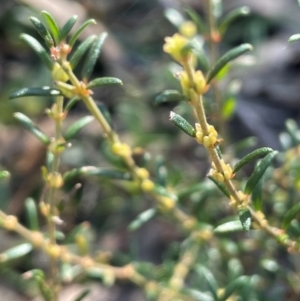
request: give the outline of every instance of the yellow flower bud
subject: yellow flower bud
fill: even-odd
[[[52,72],[52,76],[54,80],[63,82],[67,82],[69,79],[68,75],[66,73],[56,61],[53,66]]]
[[[3,220],[3,224],[2,225],[5,229],[10,230],[14,230],[17,224],[18,224],[18,220],[16,216],[10,215],[9,215]]]
[[[49,173],[47,177],[47,182],[50,187],[55,188],[61,188],[63,185],[63,179],[61,174],[57,172],[53,172],[55,173]]]
[[[182,54],[182,52],[183,48],[187,45],[188,41],[188,39],[182,35],[177,33],[170,37],[166,37],[165,40],[166,43],[164,44],[163,49],[165,52],[170,54],[174,59],[180,63],[181,63],[184,58],[185,60],[185,58]]]
[[[148,192],[152,191],[154,187],[154,183],[150,180],[148,179],[146,179],[142,181],[141,185],[141,189],[146,192]]]
[[[191,21],[186,21],[180,26],[179,31],[181,34],[187,37],[192,37],[196,35],[197,33],[197,28],[195,24]]]
[[[45,249],[45,250],[48,254],[50,257],[54,258],[58,258],[61,254],[61,250],[60,246],[56,245],[48,245]]]
[[[209,136],[204,136],[203,139],[203,145],[207,148],[211,147],[210,146],[210,141]]]
[[[115,154],[123,157],[130,156],[131,152],[131,150],[129,146],[130,145],[128,145],[124,143],[114,143],[112,146],[112,152]]]
[[[196,131],[196,141],[201,144],[203,143],[203,132],[201,131]]]
[[[149,173],[147,169],[143,168],[137,168],[136,171],[136,173],[139,178],[146,179],[149,177]]]
[[[196,70],[194,77],[196,92],[200,95],[204,94],[206,91],[206,82],[205,78],[203,74],[199,69],[197,72]]]

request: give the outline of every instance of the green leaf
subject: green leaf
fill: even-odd
[[[102,78],[97,78],[91,81],[87,84],[87,88],[91,88],[104,86],[117,85],[121,85],[123,84],[121,80],[117,78],[113,77],[100,77]]]
[[[81,59],[86,52],[90,46],[94,41],[96,37],[96,35],[92,35],[80,44],[76,49],[72,55],[69,61],[72,68],[72,70],[74,70],[78,64],[81,60]]]
[[[18,113],[14,113],[14,117],[22,124],[22,126],[30,132],[40,140],[43,144],[48,145],[50,142],[50,140],[45,133],[41,131],[37,125],[33,123],[31,119],[30,119],[25,115],[21,113],[17,112]]]
[[[258,182],[254,188],[251,195],[251,199],[253,206],[256,211],[260,211],[262,208],[262,190],[263,178],[265,177],[262,177]]]
[[[51,69],[52,71],[54,63],[50,56],[46,51],[45,49],[36,39],[29,35],[25,34],[21,34],[20,38],[31,47],[43,62],[51,72]]]
[[[236,220],[237,221],[230,221],[222,224],[216,227],[214,230],[215,233],[228,233],[232,232],[243,231],[244,229],[240,221]]]
[[[64,135],[64,137],[66,141],[70,140],[83,128],[88,124],[94,120],[94,117],[92,116],[86,116],[82,118],[81,118],[73,124],[68,128]]]
[[[235,111],[237,102],[235,97],[230,97],[226,99],[222,106],[222,116],[225,120],[229,120],[233,115]]]
[[[272,149],[268,147],[265,147],[255,150],[249,154],[244,157],[236,164],[235,165],[233,169],[233,173],[235,173],[239,170],[244,166],[259,157],[267,155],[269,153],[273,152],[273,149]]]
[[[86,297],[90,294],[91,290],[89,289],[85,289],[73,300],[76,301],[83,301],[85,297]]]
[[[56,22],[52,16],[51,14],[46,11],[42,11],[41,13],[44,17],[45,18],[48,25],[48,27],[53,37],[56,44],[57,46],[60,42],[60,30]]]
[[[68,35],[72,29],[76,22],[78,18],[75,14],[74,16],[71,17],[65,24],[62,28],[60,34],[60,39],[61,41],[65,40]]]
[[[286,229],[287,229],[291,221],[296,218],[296,217],[300,212],[300,202],[299,202],[287,211],[283,219],[283,228]]]
[[[23,97],[40,96],[57,96],[61,95],[61,92],[59,90],[51,88],[47,86],[43,87],[31,88],[23,88],[18,90],[14,92],[9,95],[9,99],[14,99]]]
[[[128,227],[130,231],[135,231],[138,229],[152,218],[156,215],[157,211],[156,209],[152,208],[149,209],[141,213],[130,223]]]
[[[232,49],[223,55],[216,63],[207,74],[206,79],[207,85],[222,69],[222,68],[226,66],[226,64],[243,54],[248,51],[253,49],[252,45],[246,43]]]
[[[215,184],[224,195],[229,199],[230,199],[230,194],[228,190],[224,184],[216,180],[211,176],[208,176],[209,179],[215,183]]]
[[[220,17],[221,17],[223,9],[222,5],[222,1],[220,0],[213,0],[211,1],[212,7],[212,11],[213,15],[217,21]]]
[[[164,187],[159,185],[155,185],[154,190],[155,193],[159,195],[165,196],[173,200],[175,201],[173,202],[177,202],[178,200],[178,196],[173,193],[172,193]]]
[[[96,24],[96,21],[94,19],[90,19],[88,20],[81,25],[73,35],[70,40],[68,44],[72,47],[73,47],[78,38],[85,28],[92,24]]]
[[[158,105],[162,103],[180,101],[186,101],[187,99],[188,98],[179,92],[180,91],[174,90],[165,90],[165,91],[158,95],[155,99],[155,104]]]
[[[16,259],[24,256],[31,252],[33,248],[31,244],[29,243],[24,243],[19,245],[18,245],[9,249],[4,252],[0,253],[0,261],[1,263]]]
[[[172,8],[169,8],[165,10],[165,16],[169,21],[172,25],[173,24],[178,30],[184,21],[185,21],[181,13],[176,10]]]
[[[196,24],[198,32],[200,33],[204,33],[206,30],[205,22],[203,21],[201,17],[194,9],[190,8],[185,10],[186,13],[192,21]]]
[[[235,9],[228,13],[220,23],[219,27],[219,31],[222,37],[224,35],[228,28],[230,24],[240,17],[246,16],[250,14],[250,9],[248,6],[244,6]]]
[[[173,124],[184,132],[188,135],[194,138],[196,137],[196,132],[194,128],[182,117],[178,114],[175,113],[171,111],[170,114],[170,120],[172,124]]]
[[[97,102],[96,104],[98,108],[101,112],[104,117],[110,126],[112,129],[113,127],[113,121],[110,113],[107,107],[104,103],[100,102]]]
[[[83,176],[85,177],[89,176],[104,177],[112,179],[123,180],[131,180],[132,178],[130,174],[129,173],[114,169],[99,168],[92,166],[83,166],[85,167],[76,168],[66,172],[63,175],[63,180],[66,181],[70,180],[79,176]]]
[[[80,98],[76,96],[76,97],[73,98],[69,100],[65,108],[65,111],[68,112],[80,99]]]
[[[93,71],[95,65],[99,56],[103,43],[107,36],[107,34],[108,33],[104,32],[96,38],[89,52],[85,62],[83,66],[82,73],[82,79],[87,81],[90,77]]]
[[[155,159],[155,175],[158,184],[164,187],[166,186],[168,172],[166,167],[165,165],[165,161],[163,157],[164,156],[158,155]]]
[[[28,221],[29,229],[33,231],[38,231],[39,229],[38,216],[38,212],[35,201],[31,198],[27,198],[25,201],[25,209],[27,221]]]
[[[246,194],[250,194],[251,193],[258,182],[262,177],[266,170],[270,165],[272,162],[272,161],[277,154],[278,152],[276,151],[274,151],[270,153],[258,163],[254,170],[254,171],[250,177],[247,181],[244,191]]]
[[[50,48],[54,46],[54,42],[52,37],[47,29],[40,20],[34,17],[30,17],[29,19],[37,30],[40,35],[45,41],[47,46]]]
[[[4,170],[1,170],[3,171],[0,171],[0,180],[2,180],[7,178],[11,175],[10,174],[8,171]]]
[[[196,273],[203,277],[208,285],[209,289],[212,294],[214,298],[214,300],[218,300],[218,285],[216,280],[214,276],[211,271],[204,266],[197,264],[194,269]]]
[[[289,43],[297,41],[300,41],[300,34],[295,34],[291,36],[288,41]]]
[[[285,124],[287,131],[289,134],[291,138],[294,145],[295,146],[299,145],[300,144],[299,129],[297,124],[294,120],[290,119],[288,119]]]
[[[249,231],[251,226],[251,213],[249,209],[247,208],[238,208],[238,213],[240,221],[244,229],[244,230]]]
[[[246,286],[250,285],[250,281],[249,277],[245,276],[241,276],[231,282],[225,289],[225,291],[221,298],[219,298],[219,301],[226,301],[233,293],[237,293],[235,294],[239,295],[240,290]]]

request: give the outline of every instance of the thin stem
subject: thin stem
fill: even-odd
[[[104,133],[109,141],[112,143],[121,143],[118,135],[111,127],[106,120],[102,113],[97,106],[93,98],[89,95],[79,95],[85,104],[88,109],[98,122],[102,128]],[[140,185],[145,180],[138,172],[139,167],[136,165],[130,151],[130,154],[122,156],[123,160],[133,177],[136,182]],[[187,226],[185,222],[190,220],[194,220],[194,218],[188,215],[176,206],[173,210],[169,211],[172,215],[179,223],[183,229],[190,232],[192,231],[191,227]],[[66,61],[59,61],[64,71],[68,74],[70,81],[75,88],[79,90],[82,86],[82,84],[77,78],[70,67],[69,63]],[[152,191],[151,194],[159,205],[162,203],[161,196],[157,194]],[[192,74],[189,76],[193,76]]]
[[[169,282],[169,286],[174,290],[179,291],[183,288],[184,284],[184,282],[197,258],[197,255],[199,250],[199,246],[194,241],[194,245],[189,248],[187,248],[176,265],[174,269],[173,274]]]
[[[208,43],[209,47],[210,65],[214,66],[219,56],[219,44],[221,39],[220,34],[217,28],[216,23],[216,19],[213,10],[213,0],[206,0],[206,13],[208,28]],[[228,140],[224,138],[226,135],[225,126],[225,121],[222,115],[221,109],[222,107],[222,99],[221,92],[219,88],[218,83],[214,78],[211,83],[211,87],[213,95],[214,100],[217,108],[215,114],[215,120],[218,124],[218,130],[226,142]]]
[[[55,235],[56,231],[56,226],[53,217],[57,215],[56,203],[57,201],[57,189],[54,185],[50,185],[47,199],[50,206],[49,214],[47,218],[48,226],[48,231],[51,244],[56,245],[56,239]],[[53,111],[53,117],[55,121],[55,133],[54,144],[62,141],[62,133],[63,107],[63,96],[59,96],[56,98],[56,102],[52,109]],[[58,300],[59,283],[57,277],[59,272],[58,269],[58,265],[57,261],[54,257],[50,256],[51,277],[52,281],[54,297],[54,301]],[[50,173],[54,175],[58,174],[61,154],[60,151],[53,151],[53,160]]]

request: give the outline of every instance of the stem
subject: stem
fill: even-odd
[[[98,122],[102,128],[104,133],[109,141],[112,143],[121,143],[118,135],[111,127],[106,120],[102,113],[97,106],[94,99],[89,95],[79,95],[85,104],[88,109]],[[140,186],[145,179],[137,172],[139,168],[136,164],[130,152],[130,155],[121,156],[128,169],[139,186]],[[174,207],[170,212],[174,218],[178,221],[182,228],[190,233],[192,231],[191,227],[185,225],[184,221],[195,220],[193,217],[188,215],[178,207]],[[66,73],[68,74],[70,81],[75,88],[79,90],[82,86],[82,84],[77,78],[71,69],[70,64],[66,61],[60,61],[61,66]],[[153,196],[157,204],[161,204],[161,196],[153,192],[149,193]],[[193,72],[189,75],[193,77]],[[192,70],[190,66],[189,70]]]
[[[199,246],[194,241],[194,245],[191,247],[186,249],[184,253],[182,255],[179,261],[176,265],[172,276],[169,282],[169,286],[174,290],[176,291],[180,291],[183,287],[184,286],[184,282],[197,258],[197,255],[199,250]]]
[[[47,219],[48,225],[48,230],[50,242],[52,245],[56,245],[56,239],[55,235],[56,231],[56,226],[53,217],[57,215],[56,205],[57,199],[57,188],[50,184],[48,195],[48,202],[50,206],[50,211]],[[62,139],[62,131],[61,133],[62,128],[63,110],[63,96],[58,96],[56,99],[56,103],[53,107],[55,124],[55,134],[54,143],[59,143]],[[58,269],[58,265],[57,261],[54,257],[50,256],[51,277],[53,288],[54,297],[54,301],[58,300],[59,283],[57,277],[59,272]],[[51,168],[51,174],[57,174],[59,171],[60,157],[61,155],[60,151],[53,151],[53,160]]]
[[[215,16],[213,12],[213,0],[206,0],[206,12],[208,28],[209,32],[208,33],[208,43],[209,47],[210,65],[214,66],[219,56],[219,45],[221,38],[216,25],[216,20]],[[225,141],[227,141],[225,128],[226,128],[225,120],[223,119],[221,110],[222,106],[222,99],[221,92],[219,88],[218,83],[214,78],[211,83],[211,86],[214,100],[217,107],[215,114],[215,120],[218,124],[218,130]]]

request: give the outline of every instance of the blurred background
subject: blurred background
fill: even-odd
[[[168,170],[167,185],[181,190],[189,183],[197,183],[203,180],[209,169],[205,151],[191,139],[178,131],[169,121],[169,112],[173,110],[191,118],[191,113],[184,105],[164,104],[159,106],[155,105],[155,97],[166,89],[180,88],[172,73],[174,69],[170,57],[161,51],[165,37],[173,35],[177,30],[165,16],[166,9],[176,9],[185,17],[184,9],[191,7],[204,17],[204,0],[198,0],[84,0],[78,1],[56,0],[1,0],[0,25],[0,164],[12,174],[10,181],[0,184],[0,208],[6,212],[17,215],[25,225],[24,200],[29,196],[39,201],[42,184],[40,169],[45,159],[46,149],[34,137],[22,130],[13,117],[13,113],[19,111],[33,118],[46,133],[53,134],[53,125],[44,112],[52,103],[51,99],[34,97],[14,100],[8,100],[9,93],[19,88],[52,85],[50,74],[36,56],[18,37],[23,31],[40,39],[28,20],[29,15],[39,17],[39,11],[45,10],[51,13],[61,26],[74,14],[79,16],[78,25],[88,18],[95,18],[98,24],[91,27],[82,34],[82,38],[105,31],[109,33],[95,70],[94,77],[111,76],[120,78],[124,85],[120,87],[95,89],[95,99],[106,106],[112,117],[114,127],[122,139],[134,147],[137,162],[147,159],[153,174],[162,165]],[[299,89],[300,83],[300,43],[288,44],[288,39],[292,34],[300,32],[300,11],[295,0],[223,0],[224,14],[236,7],[246,5],[250,7],[252,13],[233,22],[219,47],[222,53],[242,43],[252,43],[255,49],[243,67],[237,68],[229,79],[238,81],[235,109],[226,122],[227,151],[232,151],[234,145],[245,138],[255,137],[256,146],[267,146],[281,150],[280,135],[285,129],[285,121],[290,118],[299,123],[300,103]],[[64,224],[61,231],[67,234],[75,226],[86,220],[90,223],[89,236],[94,250],[100,249],[114,254],[112,264],[123,265],[134,258],[156,264],[167,258],[174,258],[183,235],[162,217],[152,220],[134,233],[127,232],[127,226],[139,213],[151,207],[151,199],[134,192],[128,184],[93,179],[81,180],[82,186],[72,196],[68,193],[76,183],[68,183],[65,194]],[[78,166],[89,165],[108,167],[116,163],[110,156],[98,125],[93,123],[84,129],[63,156],[61,170],[65,171]],[[47,269],[47,261],[37,251],[34,256],[0,267],[0,293],[3,299],[19,301],[32,300],[31,294],[18,275],[35,266]],[[118,285],[111,291],[91,281],[92,293],[88,300],[144,300],[142,294],[132,286],[127,284]],[[0,252],[23,240],[15,235],[0,232]],[[79,103],[70,112],[66,127],[80,117],[88,114],[83,105]],[[199,197],[196,193],[190,209],[202,220],[209,219],[202,215]],[[66,286],[62,300],[67,300],[80,286]],[[216,220],[227,213],[210,207],[209,211]],[[281,292],[288,296],[288,288],[280,283]],[[270,288],[269,298],[278,293]],[[225,90],[227,82],[221,82],[220,87]],[[249,263],[249,273],[253,272]],[[168,247],[175,242],[174,247]]]

